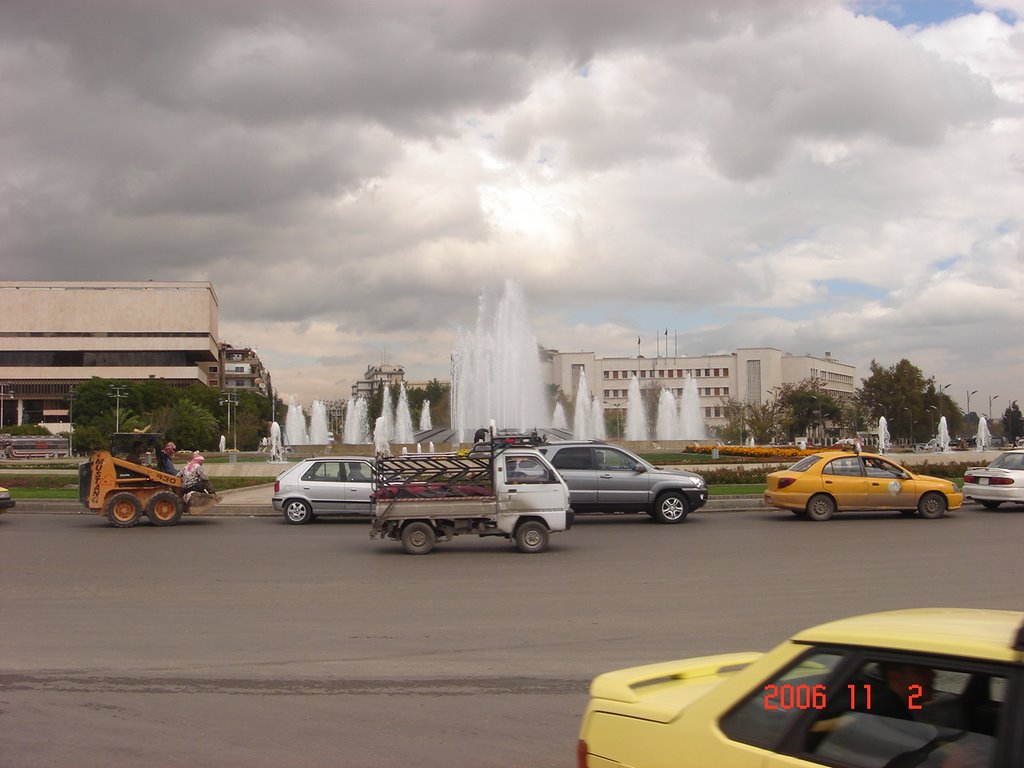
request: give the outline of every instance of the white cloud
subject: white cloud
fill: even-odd
[[[907,357],[938,378],[1008,393],[1022,379],[1020,342],[992,328],[1020,327],[1024,185],[1024,27],[1011,2],[980,2],[985,11],[902,30],[834,3],[737,0],[719,3],[503,2],[250,3],[242,0],[155,5],[106,0],[59,4],[15,0],[0,7],[0,154],[0,253],[8,279],[211,279],[219,293],[224,340],[260,349],[278,388],[303,400],[344,395],[353,380],[384,355],[418,379],[446,375],[457,328],[474,323],[479,292],[511,275],[522,283],[543,345],[621,356],[658,326],[679,333],[680,350],[693,355],[762,344],[797,352],[826,352],[860,366]]]

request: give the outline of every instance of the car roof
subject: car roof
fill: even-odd
[[[801,643],[848,645],[922,652],[1009,662],[1024,663],[1024,611],[952,608],[916,608],[873,613],[838,620],[804,630],[793,636],[792,641]]]

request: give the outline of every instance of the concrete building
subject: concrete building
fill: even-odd
[[[856,387],[856,367],[836,360],[828,353],[821,357],[807,355],[797,356],[772,348],[741,348],[731,353],[703,356],[599,358],[592,352],[566,353],[546,349],[544,369],[550,374],[545,383],[553,385],[570,397],[575,397],[581,376],[585,376],[590,394],[600,396],[606,410],[625,409],[631,377],[636,376],[642,391],[667,389],[680,398],[687,377],[692,377],[697,386],[701,412],[709,429],[726,425],[724,405],[729,399],[756,405],[770,399],[772,390],[785,384],[795,384],[809,378],[817,379],[838,401],[852,396]]]
[[[363,378],[357,381],[351,388],[352,397],[363,397],[368,398],[385,385],[399,384],[404,381],[405,372],[403,367],[387,364],[369,365]]]
[[[250,391],[269,397],[272,392],[271,377],[256,352],[250,348],[238,348],[222,341],[219,345],[219,368],[218,387],[225,391]]]
[[[218,387],[221,366],[218,339],[219,303],[211,282],[26,282],[0,281],[0,381],[3,385],[2,424],[68,423],[67,394],[75,385],[94,377],[128,380],[162,379],[179,388],[197,383]]]

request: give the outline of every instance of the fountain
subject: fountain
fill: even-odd
[[[400,385],[398,401],[396,408],[394,420],[394,441],[400,444],[410,444],[414,442],[412,420],[405,385],[403,381]]]
[[[451,413],[455,439],[460,442],[470,440],[475,430],[493,419],[504,429],[525,430],[548,426],[548,407],[543,388],[537,342],[528,322],[528,311],[521,291],[513,281],[506,280],[502,297],[494,308],[486,295],[480,297],[476,328],[470,333],[461,333],[452,357]]]
[[[284,461],[283,452],[282,438],[280,425],[276,421],[272,421],[270,428],[270,450],[269,463],[281,463]]]
[[[591,405],[591,416],[593,424],[592,429],[593,438],[599,440],[605,440],[607,436],[604,415],[604,410],[602,401],[599,396],[594,395]]]
[[[891,437],[887,427],[887,419],[883,416],[879,417],[877,432],[878,440],[878,450],[880,454],[884,454],[888,452],[891,446]]]
[[[348,444],[362,444],[370,442],[368,422],[368,402],[364,397],[349,398],[346,403],[345,422],[343,436],[343,443]]]
[[[226,437],[222,434],[220,437],[218,445],[218,451],[223,454],[226,450]]]
[[[552,428],[557,429],[568,429],[568,425],[567,418],[563,404],[559,401],[555,405],[551,421]]]
[[[311,420],[309,434],[309,443],[313,445],[327,445],[330,441],[326,408],[320,400],[313,400],[311,408]]]
[[[660,393],[657,410],[655,434],[657,440],[678,440],[678,412],[675,397],[669,389],[663,388]]]
[[[631,375],[627,396],[626,429],[626,440],[641,441],[648,439],[647,419],[640,389],[639,381],[635,375]]]
[[[942,416],[939,420],[938,429],[938,440],[939,450],[942,452],[948,452],[950,440],[946,417]]]
[[[695,379],[691,376],[686,376],[679,404],[679,430],[678,439],[685,440],[706,440],[708,436],[705,422],[701,414],[701,410],[698,387]]]
[[[375,453],[389,456],[391,455],[389,442],[387,435],[387,419],[383,416],[376,418],[373,437],[375,450]]]
[[[430,408],[430,400],[424,400],[422,404],[419,420],[419,431],[428,431],[433,429]]]
[[[980,416],[976,440],[976,449],[979,451],[983,451],[989,448],[991,437],[987,424],[987,420],[985,416]]]
[[[585,370],[581,370],[575,399],[573,429],[573,438],[580,440],[585,440],[594,437],[591,433],[593,425],[591,411],[591,397],[587,383]]]
[[[289,446],[305,445],[309,442],[306,430],[306,420],[301,406],[296,403],[294,397],[289,397],[289,402],[285,425],[285,438]]]

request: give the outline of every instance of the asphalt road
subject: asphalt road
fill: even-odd
[[[366,521],[322,521],[298,528],[269,517],[186,518],[178,527],[114,529],[98,516],[16,512],[0,516],[0,766],[215,768],[290,766],[540,767],[573,765],[577,726],[592,675],[623,666],[715,652],[766,649],[798,629],[841,616],[902,606],[1022,608],[1024,507],[988,512],[972,506],[939,520],[902,519],[893,514],[847,513],[820,525],[777,511],[694,515],[682,526],[658,526],[644,516],[585,518],[571,531],[553,536],[548,553],[520,555],[505,540],[462,537],[423,557],[405,556],[396,542],[369,541]]]

